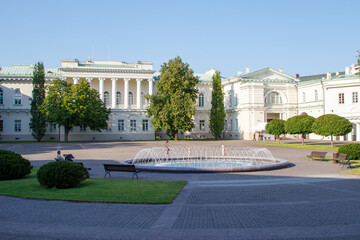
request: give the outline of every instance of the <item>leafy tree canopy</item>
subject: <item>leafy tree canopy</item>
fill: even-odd
[[[168,135],[172,138],[178,139],[178,132],[190,131],[194,126],[192,119],[195,113],[195,106],[198,90],[196,89],[196,85],[199,81],[197,77],[195,77],[193,71],[186,62],[184,64],[179,56],[174,59],[170,59],[168,63],[164,63],[161,67],[160,74],[160,80],[156,83],[157,93],[151,96],[147,96],[147,99],[150,100],[150,105],[147,110],[147,115],[153,117],[152,124],[156,129],[162,129],[166,131]]]
[[[286,133],[285,130],[285,121],[280,119],[273,119],[265,126],[266,132],[266,133],[271,134],[278,136],[279,142],[280,144],[280,135]]]
[[[224,98],[221,86],[221,81],[220,72],[216,71],[212,78],[213,80],[212,88],[213,86],[212,93],[211,105],[210,116],[210,130],[213,135],[214,135],[215,139],[217,139],[221,136],[223,129],[224,131],[225,119],[225,114],[224,103]]]
[[[110,113],[110,109],[107,109],[105,105],[99,97],[97,90],[91,88],[89,83],[85,80],[81,79],[78,84],[72,84],[62,80],[56,79],[48,88],[47,94],[41,109],[45,115],[48,122],[56,123],[65,128],[65,141],[67,141],[69,132],[72,127],[84,125],[92,130],[100,131],[107,127],[107,122]]]
[[[285,126],[285,132],[291,134],[302,134],[302,142],[304,145],[304,135],[312,133],[312,126],[315,120],[315,118],[306,114],[307,115],[300,115],[289,118],[285,123],[284,128]]]

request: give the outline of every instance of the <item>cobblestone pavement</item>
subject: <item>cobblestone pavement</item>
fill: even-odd
[[[26,199],[0,196],[0,239],[28,239],[32,240],[57,239],[181,239],[285,239],[300,240],[304,239],[319,240],[327,239],[334,240],[360,239],[360,177],[337,174],[345,169],[329,162],[311,161],[304,158],[311,150],[268,147],[275,157],[287,159],[292,163],[291,167],[280,170],[246,173],[210,174],[175,174],[143,172],[139,174],[141,180],[187,180],[188,183],[173,203],[168,205],[150,205],[87,203]],[[34,166],[39,166],[53,158],[57,149],[61,149],[64,153],[71,152],[77,160],[92,168],[90,177],[103,177],[104,173],[101,163],[118,161],[132,158],[142,148],[154,146],[163,146],[163,142],[131,142],[129,143],[67,143],[19,144],[15,145],[5,144],[0,145],[0,149],[8,149],[21,153],[30,160]],[[190,142],[169,143],[174,145],[196,144],[206,146],[216,146],[219,142]],[[122,179],[131,179],[131,173],[119,173],[112,173],[113,178]],[[239,145],[248,145],[243,141],[221,141],[224,146]]]

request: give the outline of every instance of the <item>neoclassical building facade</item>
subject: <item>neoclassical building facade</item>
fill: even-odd
[[[360,141],[360,107],[358,97],[360,86],[360,77],[354,74],[359,70],[357,65],[352,65],[342,72],[302,77],[286,75],[282,69],[277,70],[270,68],[262,69],[251,73],[247,67],[245,73],[240,72],[235,76],[222,79],[226,117],[226,122],[223,138],[228,139],[241,139],[252,140],[255,134],[263,131],[267,122],[273,119],[286,119],[302,113],[306,113],[315,117],[325,114],[332,113],[345,117],[353,123],[353,131],[338,140],[347,140]],[[82,140],[86,141],[97,140],[151,140],[168,138],[163,131],[155,131],[151,124],[151,120],[146,114],[146,108],[149,104],[144,96],[156,92],[156,83],[159,79],[159,74],[153,70],[153,64],[149,62],[125,63],[127,62],[62,60],[60,67],[53,69],[45,69],[46,84],[50,84],[52,80],[59,78],[75,84],[81,79],[86,79],[94,89],[98,90],[101,99],[111,110],[107,129],[101,132],[92,131],[84,126],[74,127],[69,134],[69,141]],[[2,67],[0,71],[0,132],[2,141],[24,141],[33,140],[29,126],[30,120],[30,104],[32,93],[32,83],[33,65],[15,65],[11,67]],[[194,74],[201,80],[197,86],[199,91],[194,119],[195,127],[192,131],[180,134],[180,138],[191,139],[205,139],[212,138],[209,127],[209,116],[211,105],[212,77],[216,70],[212,69],[202,74]],[[54,141],[63,140],[63,130],[53,123],[48,123],[46,135],[43,140],[48,141]],[[323,137],[312,134],[309,138],[322,139],[328,139]],[[272,136],[263,135],[272,140]]]

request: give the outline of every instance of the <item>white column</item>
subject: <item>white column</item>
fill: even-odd
[[[360,124],[356,124],[356,141],[360,141]]]
[[[116,108],[116,91],[117,93],[116,88],[116,81],[119,79],[115,78],[111,78],[112,82],[112,100],[111,104],[112,108]]]
[[[344,141],[344,136],[340,136],[339,140],[340,138],[340,141]]]
[[[104,82],[105,78],[99,78],[99,88],[100,98],[103,102],[104,100]]]
[[[74,84],[78,84],[79,78],[77,77],[75,77],[73,78]]]
[[[85,79],[89,82],[91,88],[91,82],[93,78],[90,77],[89,79],[89,77]]]
[[[151,78],[152,79],[148,79],[149,87],[148,91],[149,90],[148,94],[149,92],[149,95],[152,95],[153,93],[153,79]]]
[[[128,101],[129,93],[129,80],[131,79],[124,79],[124,106],[126,110],[129,106],[129,99]]]
[[[142,79],[136,79],[137,83],[137,109],[141,109],[142,104],[141,103],[141,83]]]

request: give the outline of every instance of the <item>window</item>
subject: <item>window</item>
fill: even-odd
[[[318,101],[318,91],[316,89],[314,93],[315,97],[315,101]]]
[[[225,123],[224,130],[227,130],[228,126],[227,120],[225,120]]]
[[[4,90],[0,89],[0,104],[3,104],[3,91]]]
[[[106,91],[104,93],[104,104],[107,105],[109,104],[109,93],[110,92]]]
[[[122,100],[121,93],[120,91],[117,91],[116,96],[116,105],[120,105],[121,103],[121,98]]]
[[[145,120],[142,120],[142,127],[143,131],[148,131],[149,129],[149,124],[147,119],[143,119]]]
[[[234,130],[233,129],[233,120],[231,118],[230,123],[230,131]]]
[[[228,91],[228,101],[229,107],[232,107],[232,92],[230,91]]]
[[[118,131],[124,131],[124,120],[120,119],[119,121],[118,119]]]
[[[239,105],[238,104],[238,94],[235,94],[234,103],[235,106]]]
[[[205,120],[201,120],[200,119],[199,124],[200,131],[205,131]]]
[[[80,125],[80,132],[86,132],[86,126],[84,125]]]
[[[55,132],[56,130],[56,123],[50,123],[50,132]]]
[[[302,98],[304,104],[306,101],[306,93],[304,91],[302,94],[302,95],[303,100]]]
[[[339,104],[344,104],[344,93],[339,93]]]
[[[16,89],[15,91],[14,98],[14,104],[17,105],[21,105],[22,103],[22,95],[20,89]]]
[[[107,120],[106,123],[107,121],[107,126],[106,131],[110,132],[111,130],[112,132],[112,127],[111,120]]]
[[[131,92],[129,92],[128,98],[128,102],[130,106],[134,104],[134,102],[133,93]]]
[[[239,130],[238,129],[238,119],[235,119],[235,131]]]
[[[353,99],[353,103],[358,103],[358,92],[354,92],[352,93]]]
[[[15,132],[20,132],[21,130],[21,120],[15,120],[15,123],[14,128]]]
[[[265,104],[282,104],[282,98],[281,98],[279,93],[277,92],[273,92],[269,93],[267,97],[265,99]]]
[[[3,132],[3,120],[0,120],[0,132]]]
[[[200,94],[199,95],[199,100],[198,98],[199,102],[199,107],[204,107],[204,94],[202,93]]]
[[[144,92],[141,92],[141,102],[144,107],[145,104],[145,99],[146,101],[145,96]]]
[[[136,131],[136,120],[130,120],[130,131]]]

